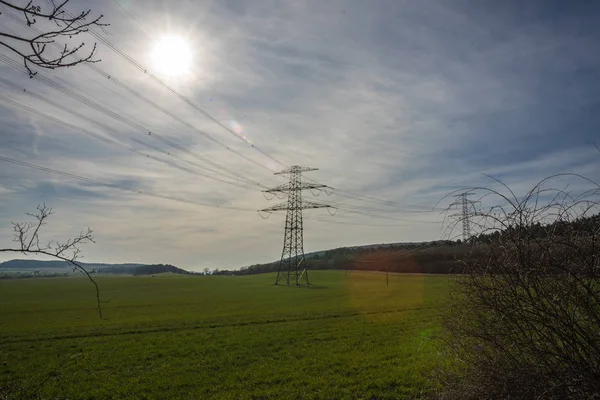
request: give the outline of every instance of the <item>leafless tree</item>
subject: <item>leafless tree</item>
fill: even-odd
[[[51,69],[74,66],[78,64],[89,62],[97,62],[96,55],[96,42],[91,49],[84,52],[85,42],[73,44],[59,44],[57,40],[62,39],[69,41],[74,37],[87,32],[94,27],[103,27],[108,25],[101,22],[102,15],[92,18],[90,9],[76,14],[71,13],[65,8],[70,0],[65,0],[59,3],[54,0],[47,0],[47,7],[43,7],[31,0],[25,5],[18,5],[16,1],[0,0],[0,4],[11,10],[22,14],[26,25],[30,28],[39,23],[38,19],[50,22],[41,31],[36,29],[29,37],[7,31],[0,31],[0,45],[21,57],[24,65],[32,78],[35,74],[34,67]]]
[[[444,323],[446,330],[444,351],[455,361],[454,367],[444,380],[446,386],[440,397],[474,399],[491,398],[538,399],[579,398],[600,398],[600,388],[600,268],[600,185],[579,175],[563,174],[544,179],[520,198],[499,180],[502,189],[468,188],[481,194],[480,200],[496,202],[495,206],[480,210],[474,210],[467,215],[473,228],[472,236],[473,254],[464,261],[456,278],[450,305]],[[577,193],[553,186],[564,176],[576,179],[587,187]]]
[[[78,262],[81,253],[80,246],[87,243],[94,243],[92,232],[89,228],[85,231],[80,232],[78,236],[67,239],[61,242],[53,240],[43,243],[40,237],[40,232],[53,212],[51,208],[44,204],[38,206],[36,212],[26,214],[33,218],[34,222],[20,223],[13,222],[14,240],[16,247],[4,248],[0,248],[0,252],[16,252],[28,255],[33,254],[49,256],[66,262],[73,267],[74,271],[78,270],[86,276],[95,288],[97,308],[99,316],[102,318],[102,312],[100,304],[100,296],[98,284],[94,279],[89,271]]]

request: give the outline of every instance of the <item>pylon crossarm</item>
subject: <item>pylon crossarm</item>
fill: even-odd
[[[300,173],[304,172],[315,171],[319,169],[317,168],[306,167],[296,166],[291,166],[281,171],[274,173],[274,175],[278,175],[294,173]]]
[[[265,193],[287,192],[299,190],[318,189],[327,188],[327,185],[307,183],[301,183],[296,185],[296,187],[293,187],[288,183],[277,186],[277,187],[273,188],[262,191]]]
[[[335,207],[330,205],[311,202],[306,202],[306,201],[301,204],[294,206],[290,206],[287,202],[278,204],[268,208],[259,210],[257,211],[266,213],[276,211],[293,210],[310,209],[323,208],[334,209],[338,209]]]
[[[288,202],[284,202],[286,203],[281,203],[268,208],[259,210],[261,212],[265,212],[280,211],[287,210],[289,207]]]
[[[302,209],[306,209],[325,208],[336,208],[330,205],[324,204],[314,202],[304,201],[301,206]]]

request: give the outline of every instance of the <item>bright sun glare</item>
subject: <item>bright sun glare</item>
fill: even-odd
[[[188,42],[183,38],[179,36],[163,36],[157,41],[151,54],[152,64],[155,70],[160,73],[170,77],[177,77],[186,74],[190,69],[192,61],[192,53]]]

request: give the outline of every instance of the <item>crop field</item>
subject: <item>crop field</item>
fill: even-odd
[[[15,398],[76,399],[209,399],[355,398],[374,399],[417,398],[436,386],[435,373],[441,361],[435,337],[439,330],[437,316],[448,294],[449,277],[436,275],[390,275],[389,287],[385,283],[385,275],[375,273],[331,271],[315,271],[309,276],[316,287],[308,288],[273,286],[274,274],[235,277],[227,276],[181,276],[177,275],[98,277],[104,320],[96,314],[93,286],[83,278],[0,280],[0,398],[11,392]]]

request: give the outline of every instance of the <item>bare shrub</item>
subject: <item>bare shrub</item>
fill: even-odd
[[[445,391],[439,397],[472,399],[491,398],[600,398],[600,218],[599,212],[600,186],[580,176],[568,174],[550,177],[538,183],[524,197],[517,197],[506,184],[499,190],[484,188],[468,188],[480,194],[481,202],[495,201],[498,205],[482,210],[473,209],[466,215],[473,230],[471,240],[474,250],[473,255],[464,260],[460,274],[456,275],[452,298],[445,320],[445,350],[456,362],[457,367],[444,376]],[[563,177],[575,178],[588,189],[577,193],[551,187]]]

